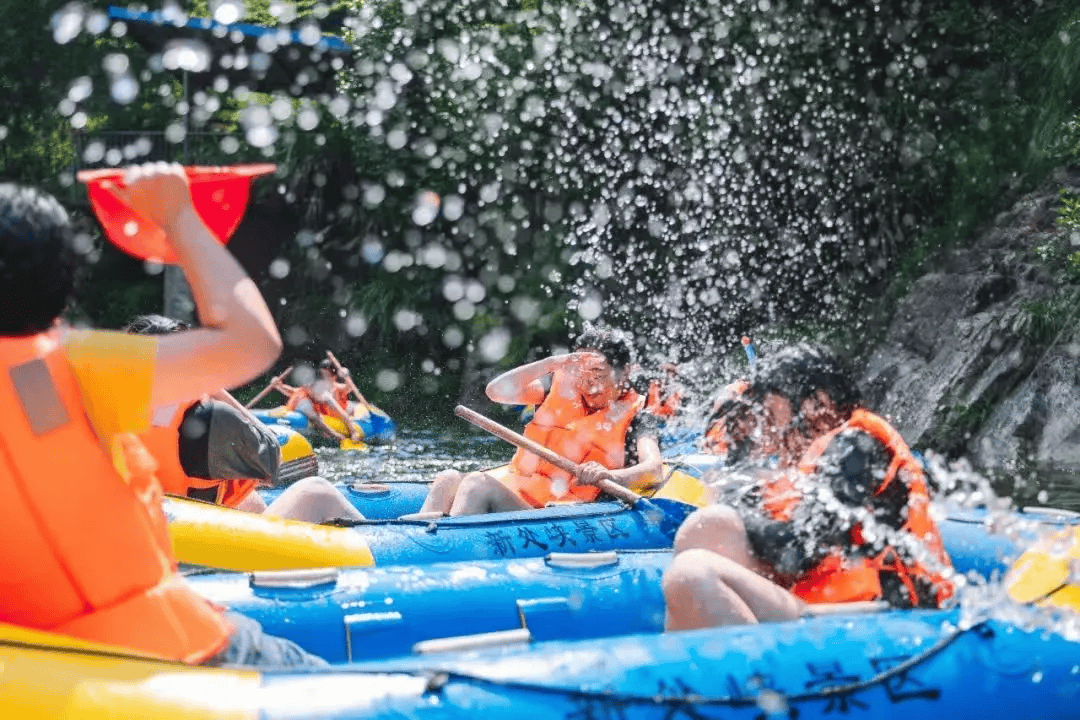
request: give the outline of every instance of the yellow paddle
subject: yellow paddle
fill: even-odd
[[[1044,603],[1080,611],[1080,527],[1074,527],[1043,538],[1032,547],[1023,553],[1010,570],[1006,578],[1006,591],[1014,601],[1021,603]]]

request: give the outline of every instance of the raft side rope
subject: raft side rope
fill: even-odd
[[[306,675],[315,673],[366,676],[398,673],[428,679],[425,694],[439,694],[449,685],[455,682],[498,689],[584,700],[606,701],[627,705],[684,707],[688,706],[746,707],[758,704],[758,696],[732,697],[719,697],[693,693],[682,697],[653,693],[649,694],[609,690],[591,690],[547,685],[526,681],[496,679],[462,671],[434,668],[397,670],[361,669],[338,666],[327,668],[287,668],[282,670],[285,674]],[[986,638],[994,637],[994,632],[985,619],[968,627],[953,629],[928,648],[900,663],[864,679],[840,685],[825,686],[818,690],[787,695],[769,688],[762,689],[779,694],[786,702],[794,703],[828,699],[866,690],[883,684],[906,673],[940,653],[965,634],[974,633]]]

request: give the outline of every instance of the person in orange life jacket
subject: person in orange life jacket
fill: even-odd
[[[335,368],[329,359],[325,359],[318,365],[318,375],[314,381],[298,388],[287,385],[276,379],[271,386],[288,397],[286,408],[302,413],[320,433],[331,439],[339,441],[349,439],[358,443],[362,438],[361,431],[351,418],[349,412],[349,388],[347,384],[338,382],[338,376]],[[349,431],[348,436],[331,428],[324,420],[324,416],[336,416]]]
[[[200,399],[186,408],[175,406],[163,408],[152,420],[151,428],[141,437],[159,463],[158,478],[166,493],[224,505],[244,511],[316,523],[337,519],[362,520],[363,516],[333,484],[320,477],[303,478],[291,484],[269,507],[255,489],[260,484],[277,485],[280,454],[276,437],[228,392],[222,389]],[[124,328],[124,332],[147,335],[161,335],[187,330],[187,324],[158,315],[144,315],[134,319]]]
[[[421,510],[463,515],[536,508],[553,501],[592,501],[601,494],[595,484],[606,479],[628,487],[646,481],[660,473],[661,461],[655,418],[643,411],[643,400],[625,385],[631,352],[628,341],[610,332],[588,331],[577,340],[577,352],[543,359],[505,372],[487,385],[486,393],[493,401],[509,405],[540,404],[533,419],[526,427],[524,434],[575,462],[582,463],[582,471],[575,479],[529,453],[518,450],[504,479],[481,472],[467,473],[448,471],[438,474]]]
[[[675,416],[686,399],[685,389],[679,379],[678,367],[671,363],[666,363],[660,366],[661,375],[650,380],[647,391],[646,409],[658,418],[670,418]]]
[[[259,291],[232,256],[207,230],[194,208],[183,168],[161,164],[127,169],[124,189],[109,189],[140,217],[164,230],[190,283],[203,328],[160,338],[69,327],[60,318],[73,292],[79,253],[67,214],[55,199],[39,191],[11,184],[0,184],[0,355],[6,371],[0,374],[0,502],[5,511],[0,530],[0,622],[62,634],[184,663],[245,662],[262,654],[276,664],[320,663],[290,642],[263,636],[257,624],[241,617],[227,617],[196,594],[178,574],[152,458],[134,435],[148,428],[153,407],[189,402],[211,388],[244,383],[268,368],[281,350],[280,338]]]
[[[740,462],[751,449],[753,437],[758,428],[756,408],[745,395],[750,383],[745,379],[740,379],[725,386],[714,402],[705,423],[706,429],[701,440],[700,446],[704,452],[724,456],[728,465]]]
[[[827,351],[804,345],[784,350],[758,364],[746,394],[757,407],[761,429],[745,458],[755,482],[729,488],[724,503],[694,512],[675,536],[675,558],[663,577],[668,630],[792,619],[801,614],[806,603],[883,599],[897,607],[938,607],[952,595],[951,566],[929,512],[929,492],[921,468],[900,436],[881,418],[859,407],[858,389],[836,357]]]

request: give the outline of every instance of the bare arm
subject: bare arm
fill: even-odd
[[[332,409],[334,413],[343,424],[345,429],[345,434],[341,435],[331,430],[323,421],[321,417],[318,418],[318,422],[324,429],[329,431],[343,440],[348,439],[358,442],[361,438],[360,433],[353,420],[348,413],[340,404],[335,397],[333,393],[326,389],[315,391],[309,389],[309,393],[315,399],[327,405]]]
[[[583,357],[585,353],[573,353],[565,355],[552,356],[508,370],[494,379],[486,386],[486,394],[492,401],[502,404],[534,404],[543,402],[546,392],[542,380],[545,376],[550,375],[560,368],[576,362]]]
[[[662,469],[662,459],[657,439],[653,435],[637,438],[636,445],[637,455],[639,460],[635,465],[614,470],[608,469],[596,462],[589,462],[582,465],[582,471],[578,478],[579,482],[586,485],[596,485],[600,480],[607,479],[625,487],[629,487],[636,484],[639,479],[650,476],[658,478]]]
[[[209,232],[194,209],[186,176],[180,166],[161,164],[132,167],[125,176],[125,188],[112,187],[112,191],[139,215],[155,223],[165,231],[179,259],[179,264],[191,287],[202,328],[159,337],[151,402],[155,407],[192,400],[213,388],[234,387],[250,380],[270,367],[282,349],[281,341],[273,320],[258,289],[230,253]]]
[[[229,405],[235,409],[251,423],[262,424],[247,408],[234,397],[224,389],[211,393],[210,397]]]

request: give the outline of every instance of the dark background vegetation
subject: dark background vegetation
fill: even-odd
[[[603,297],[605,321],[634,330],[643,358],[696,361],[706,375],[744,332],[781,325],[847,342],[856,356],[887,316],[889,301],[932,260],[936,251],[965,239],[1013,198],[1080,153],[1080,12],[1074,3],[1045,1],[847,3],[839,0],[758,3],[644,4],[643,19],[619,22],[619,4],[527,1],[512,7],[478,3],[296,2],[299,15],[353,41],[357,66],[342,73],[340,94],[356,102],[346,114],[327,111],[332,96],[309,99],[321,109],[318,127],[307,131],[286,120],[273,148],[251,148],[244,142],[243,101],[222,92],[220,109],[190,125],[188,160],[200,163],[271,159],[281,166],[277,177],[257,183],[252,209],[233,242],[239,257],[262,285],[288,344],[282,362],[315,361],[330,348],[352,369],[361,387],[393,414],[413,420],[472,396],[492,372],[565,345],[582,323],[581,301]],[[78,212],[94,248],[75,316],[115,328],[135,313],[161,310],[161,279],[101,241],[72,172],[88,139],[105,131],[159,131],[177,121],[183,85],[178,75],[147,70],[150,54],[126,37],[84,32],[65,44],[54,43],[50,20],[66,3],[0,1],[0,178],[44,186]],[[465,32],[488,39],[493,51],[479,77],[467,81],[437,52],[422,62],[409,54]],[[129,56],[140,94],[126,105],[111,100],[102,58],[117,51]],[[462,216],[418,225],[413,216],[420,192],[461,199]],[[397,102],[372,126],[365,109],[395,66],[409,68],[409,79],[396,81]],[[774,84],[743,84],[744,60],[752,53]],[[196,131],[232,133],[240,149],[228,154],[217,141],[195,145]],[[267,0],[247,0],[248,22],[275,24]],[[547,64],[532,62],[538,36],[561,40]],[[447,286],[481,286],[484,295],[466,308]],[[65,108],[73,81],[89,77],[95,91]],[[603,58],[611,75],[602,83],[580,67],[588,59]],[[665,72],[642,78],[642,46],[648,60],[667,63]],[[672,42],[666,48],[641,43],[642,27]],[[687,189],[709,183],[720,202],[704,200]],[[726,163],[724,179],[702,179],[709,164]],[[389,149],[387,132],[404,130],[406,145]],[[267,271],[272,260],[287,262],[288,274],[277,278]],[[205,16],[207,3],[191,1],[186,10]],[[597,224],[596,209],[610,208],[610,222]],[[160,151],[181,160],[181,142]],[[704,110],[689,112],[688,87]],[[73,113],[85,113],[85,125],[73,130]],[[88,13],[108,4],[83,2]]]

